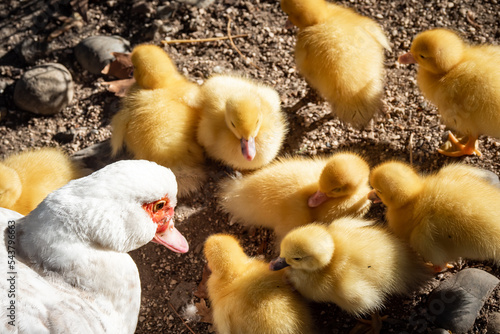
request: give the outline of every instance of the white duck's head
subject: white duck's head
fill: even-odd
[[[183,253],[189,251],[187,241],[174,226],[173,217],[176,204],[177,184],[174,174],[167,168],[146,160],[124,160],[109,165],[85,177],[74,180],[47,196],[43,202],[24,219],[37,222],[28,226],[23,233],[30,234],[50,233],[58,235],[62,238],[69,237],[94,247],[120,252],[128,252],[142,246],[151,241],[162,244],[173,251]]]

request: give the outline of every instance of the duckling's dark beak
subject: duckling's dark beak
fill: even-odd
[[[380,198],[377,195],[375,190],[373,190],[369,192],[366,198],[374,203],[380,203],[382,202]]]
[[[270,262],[269,267],[270,270],[275,271],[280,270],[290,265],[287,263],[285,258],[279,257]]]

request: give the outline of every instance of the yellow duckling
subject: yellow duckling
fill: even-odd
[[[200,188],[206,178],[203,166],[204,162],[203,150],[196,141],[196,128],[199,121],[199,114],[194,105],[199,86],[189,81],[178,72],[166,52],[158,46],[150,45],[140,45],[134,49],[131,56],[134,67],[134,75],[136,82],[122,101],[121,109],[113,118],[111,123],[113,130],[111,141],[113,155],[117,154],[124,144],[133,155],[135,159],[144,159],[152,161],[171,169],[176,176],[179,188],[178,196],[183,197]]]
[[[0,207],[6,208],[17,212],[26,215],[30,212],[50,193],[66,184],[71,180],[85,176],[84,170],[61,151],[55,148],[43,148],[38,150],[32,150],[19,153],[9,156],[0,163]]]
[[[220,204],[225,211],[231,214],[234,219],[245,224],[261,226],[273,229],[280,239],[295,227],[316,221],[328,223],[337,218],[344,216],[362,216],[369,210],[370,202],[366,197],[366,193],[370,190],[368,183],[369,167],[366,161],[357,154],[345,152],[325,157],[316,157],[312,158],[298,157],[282,158],[255,172],[238,179],[230,179],[221,183]]]
[[[448,262],[457,261],[460,257],[477,260],[489,260],[500,261],[500,196],[500,189],[483,178],[480,171],[473,167],[459,164],[451,164],[442,168],[439,172],[422,177],[410,166],[401,162],[390,161],[375,167],[370,176],[370,183],[374,189],[369,196],[374,199],[379,198],[387,207],[386,217],[389,225],[396,235],[406,241],[427,260],[433,263],[437,272],[445,267]]]
[[[247,256],[235,238],[229,235],[218,234],[208,237],[204,247],[204,251],[209,267],[212,272],[207,282],[208,293],[213,313],[213,322],[218,334],[253,334],[257,333],[276,334],[308,334],[312,332],[312,321],[307,305],[303,298],[284,282],[282,273],[269,271],[267,263]]]
[[[281,148],[287,129],[287,125],[284,115],[280,109],[280,101],[278,93],[272,88],[241,77],[226,75],[218,75],[210,78],[201,86],[198,106],[201,110],[201,119],[199,124],[197,136],[199,143],[203,146],[210,157],[238,170],[250,170],[259,168],[267,164],[275,158]]]
[[[288,14],[288,20],[299,28],[295,49],[295,59],[299,73],[303,75],[307,82],[323,96],[329,103],[334,113],[343,121],[356,126],[363,126],[367,124],[377,111],[381,110],[384,82],[384,49],[391,50],[390,45],[384,33],[379,25],[371,19],[358,14],[351,9],[321,0],[281,0],[281,9]]]
[[[387,230],[368,221],[354,218],[343,218],[326,225],[314,223],[296,228],[286,235],[281,244],[280,256],[270,263],[270,270],[278,270],[288,267],[286,277],[301,294],[311,300],[318,302],[333,302],[347,312],[355,316],[374,313],[383,308],[385,300],[391,295],[409,293],[432,276],[430,270],[411,248]]]
[[[439,150],[440,153],[453,157],[476,154],[480,156],[477,140],[480,135],[485,135],[500,138],[500,66],[500,46],[485,45],[479,46],[471,46],[466,44],[455,32],[442,28],[425,31],[419,34],[413,40],[410,53],[400,56],[399,62],[404,64],[419,63],[417,81],[420,89],[425,97],[437,106],[445,125],[468,137],[468,141],[463,145],[451,132],[448,139],[458,150],[452,151]]]

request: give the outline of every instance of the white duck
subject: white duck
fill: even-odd
[[[86,177],[72,181],[49,195],[38,207],[25,217],[8,210],[0,211],[0,223],[4,232],[4,244],[0,249],[0,257],[5,264],[15,247],[15,261],[12,268],[4,269],[0,285],[1,291],[9,291],[11,282],[15,282],[14,296],[2,304],[0,315],[2,319],[1,333],[11,332],[28,333],[135,333],[141,298],[140,278],[136,264],[127,253],[152,241],[162,244],[176,252],[188,252],[187,240],[174,228],[173,218],[177,189],[175,177],[169,169],[145,160],[117,161]],[[6,308],[13,302],[15,307],[15,317],[8,318],[12,311]]]

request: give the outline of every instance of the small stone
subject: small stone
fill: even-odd
[[[442,282],[429,296],[428,309],[429,314],[434,317],[433,321],[435,325],[449,330],[457,334],[466,333],[472,328],[477,317],[486,300],[500,281],[498,278],[482,270],[473,268],[469,268],[461,271],[455,275]]]
[[[15,86],[13,99],[17,107],[24,110],[39,114],[50,115],[57,113],[67,106],[71,102],[74,92],[74,85],[71,74],[63,65],[56,63],[50,63],[37,66],[25,72],[17,82]]]
[[[103,68],[114,59],[113,52],[118,52],[122,53],[129,52],[130,43],[122,37],[116,36],[91,36],[81,41],[74,49],[74,53],[77,60],[84,69],[94,74],[100,74]]]

